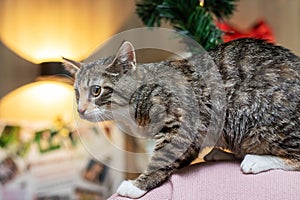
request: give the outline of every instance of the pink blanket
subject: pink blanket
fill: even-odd
[[[212,163],[200,163],[184,168],[174,175],[166,182],[161,186],[149,192],[140,199],[143,200],[195,200],[251,200],[295,200],[300,199],[300,172],[285,171],[279,170],[274,170],[255,175],[246,175],[242,173],[239,166],[240,162],[216,162]],[[108,199],[111,200],[125,200],[129,198],[120,197],[115,194]]]

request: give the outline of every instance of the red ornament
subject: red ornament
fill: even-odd
[[[249,29],[245,31],[241,31],[236,28],[225,22],[218,22],[217,25],[224,33],[223,37],[223,41],[226,42],[230,41],[235,39],[248,37],[252,38],[263,39],[273,43],[275,42],[275,38],[270,26],[263,20],[260,20],[253,26]]]

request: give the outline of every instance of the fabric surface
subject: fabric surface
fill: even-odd
[[[186,167],[182,169],[161,186],[152,190],[139,199],[144,200],[165,200],[169,199],[176,200],[242,200],[295,200],[300,199],[300,172],[290,171],[274,170],[254,175],[250,174],[246,175],[241,172],[239,162],[215,162],[211,163],[201,163]],[[114,194],[108,200],[124,200],[128,199]]]

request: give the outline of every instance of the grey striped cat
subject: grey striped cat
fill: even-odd
[[[142,196],[148,191],[160,185],[178,169],[190,164],[198,155],[209,129],[209,125],[214,119],[216,112],[212,104],[212,86],[223,85],[224,96],[216,100],[215,105],[221,104],[222,100],[226,102],[224,113],[224,122],[214,148],[204,159],[209,160],[216,160],[226,158],[235,158],[242,159],[241,168],[244,173],[258,173],[272,169],[295,170],[300,170],[300,103],[300,59],[288,50],[261,40],[251,39],[240,39],[231,42],[225,43],[209,51],[209,55],[214,62],[222,81],[214,80],[207,83],[206,77],[200,72],[211,66],[206,55],[197,55],[187,59],[179,60],[170,60],[157,63],[137,64],[134,46],[129,42],[125,41],[121,46],[115,57],[103,58],[91,63],[85,64],[65,59],[65,68],[76,78],[74,84],[80,117],[95,122],[116,119],[123,127],[136,125],[136,133],[131,133],[155,138],[157,142],[152,156],[146,169],[136,180],[123,182],[117,191],[120,195],[135,198]],[[233,154],[223,152],[226,148]],[[201,66],[196,64],[201,60]]]

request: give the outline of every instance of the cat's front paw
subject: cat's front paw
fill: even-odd
[[[144,195],[147,191],[143,190],[142,190],[134,185],[132,181],[123,181],[119,187],[118,186],[117,193],[120,195],[126,197],[134,198],[138,198]]]
[[[285,169],[284,167],[284,163],[282,162],[280,158],[274,156],[266,155],[259,155],[247,154],[241,164],[241,168],[244,173],[254,173],[254,174],[270,170],[271,169]]]

